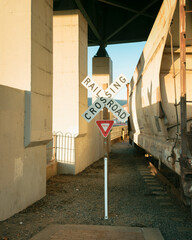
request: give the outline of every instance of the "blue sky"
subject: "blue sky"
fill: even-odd
[[[141,42],[137,43],[120,44],[112,45],[108,45],[106,49],[113,62],[113,80],[114,80],[121,74],[123,74],[130,81],[134,72],[136,66],[146,42]],[[89,47],[88,50],[88,74],[91,78],[92,74],[92,58],[96,53],[98,49],[98,47]],[[125,86],[115,97],[117,99],[127,99],[127,91]]]

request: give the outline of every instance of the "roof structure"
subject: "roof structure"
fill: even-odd
[[[159,10],[163,1],[164,0],[53,0],[54,11],[68,10],[75,9],[79,9],[86,19],[88,23],[88,42],[89,46],[100,46],[100,55],[105,54],[105,47],[110,44],[126,43],[133,42],[143,41],[147,40],[149,34]]]

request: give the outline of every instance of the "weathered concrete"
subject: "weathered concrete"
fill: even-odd
[[[1,164],[0,173],[0,220],[3,220],[11,216],[15,213],[25,208],[46,195],[46,155],[45,146],[38,146],[30,148],[24,148],[24,93],[23,91],[10,88],[4,86],[0,86],[0,117],[1,121],[0,128],[0,149],[1,155],[0,160]]]
[[[74,135],[87,132],[87,127],[80,115],[87,109],[87,91],[80,83],[87,74],[87,27],[87,23],[79,10],[71,10],[69,11],[55,12],[53,19],[53,31],[54,53],[53,57],[54,59],[53,71],[54,69],[53,94],[54,95],[53,102],[53,131],[56,132],[60,131],[63,133],[69,132]]]
[[[101,239],[105,240],[112,239],[120,239],[124,240],[128,239],[135,240],[162,240],[164,239],[161,233],[158,228],[141,228],[137,227],[115,226],[106,226],[86,225],[50,225],[45,229],[30,240],[49,240],[53,239],[58,240],[62,239],[71,240],[78,240]]]
[[[53,90],[53,128],[54,132],[61,132],[64,134],[69,133],[76,138],[74,143],[75,147],[75,153],[71,163],[63,161],[58,163],[58,169],[59,173],[68,173],[75,174],[81,171],[95,161],[102,157],[103,149],[103,140],[101,137],[94,120],[89,124],[85,121],[81,115],[85,112],[88,107],[87,100],[87,90],[80,84],[87,75],[87,30],[87,23],[85,19],[82,15],[79,10],[70,10],[68,11],[54,12],[53,25],[54,59]]]
[[[93,57],[92,62],[92,79],[98,84],[102,87],[104,86],[108,87],[112,82],[112,61],[110,57]],[[91,96],[93,97],[93,103],[96,99],[96,97],[95,96]]]
[[[0,63],[0,117],[1,121],[0,128],[0,149],[1,154],[0,161],[1,165],[0,172],[0,221],[7,218],[30,205],[44,196],[46,192],[46,149],[44,145],[52,136],[52,0],[35,1],[23,0],[18,1],[12,0],[7,1],[3,0],[0,3],[0,26],[1,30],[0,43],[0,50],[1,54]]]
[[[93,70],[92,72],[93,80],[99,84],[101,87],[103,84],[107,84],[110,85],[112,82],[112,61],[110,57],[93,57],[92,62]]]
[[[51,177],[57,175],[57,167],[58,163],[54,161],[54,162],[49,163],[46,168],[46,180],[50,179]]]

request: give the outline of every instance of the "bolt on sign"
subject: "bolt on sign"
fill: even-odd
[[[113,98],[128,82],[128,80],[122,75],[121,75],[105,90],[104,90],[88,76],[82,81],[82,85],[86,87],[93,94],[97,97],[96,101],[82,114],[83,118],[88,122],[90,122],[104,107],[108,108],[110,112],[112,112],[115,117],[122,122],[126,121],[130,114],[125,111],[121,106],[121,105],[117,103],[114,99],[110,99]]]

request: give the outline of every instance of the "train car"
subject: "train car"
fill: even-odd
[[[192,13],[188,10],[192,10],[192,5],[190,0],[183,0],[164,0],[149,36],[141,56],[129,85],[129,108],[130,112],[129,125],[129,137],[131,141],[155,157],[159,162],[159,166],[163,163],[180,176],[182,189],[185,196],[190,199],[192,198]]]

